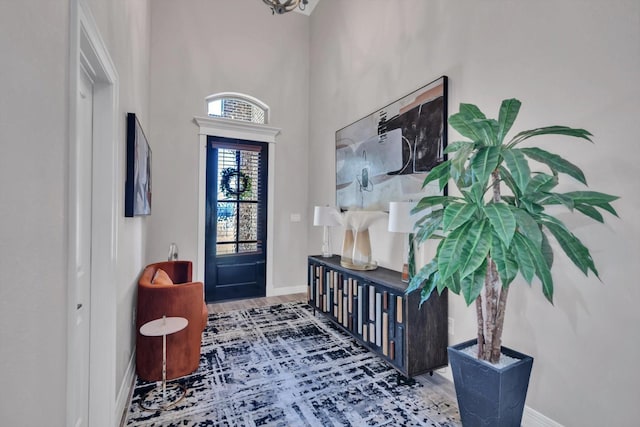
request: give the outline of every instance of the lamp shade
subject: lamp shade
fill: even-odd
[[[411,211],[417,204],[417,202],[390,202],[389,207],[389,218],[388,231],[393,232],[409,233],[413,232],[415,222],[419,219],[418,215],[412,215]]]
[[[314,215],[313,226],[336,226],[340,225],[339,219],[339,215],[336,208],[328,206],[315,206],[314,211]]]

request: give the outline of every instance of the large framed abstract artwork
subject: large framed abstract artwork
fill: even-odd
[[[127,113],[127,157],[125,191],[125,216],[130,217],[151,214],[151,150],[146,137],[138,120],[134,113]]]
[[[387,211],[390,201],[418,199],[428,194],[441,194],[436,182],[422,190],[422,182],[429,171],[446,159],[444,152],[447,142],[447,76],[442,77],[336,132],[336,204],[342,210],[370,210]]]

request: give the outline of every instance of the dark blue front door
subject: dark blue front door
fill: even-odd
[[[206,223],[205,252],[205,298],[207,302],[265,296],[266,260],[266,226],[268,149],[266,143],[208,136],[207,147]]]

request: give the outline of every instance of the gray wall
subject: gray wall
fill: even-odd
[[[253,0],[214,2],[207,0],[155,0],[151,3],[152,27],[151,72],[151,139],[155,145],[153,161],[154,214],[150,217],[150,231],[148,241],[150,259],[164,259],[171,242],[177,242],[180,258],[195,260],[197,252],[199,127],[193,122],[194,116],[206,116],[205,96],[222,92],[239,92],[258,98],[271,108],[271,125],[282,129],[274,148],[275,152],[275,191],[268,195],[276,207],[275,217],[267,219],[274,223],[274,234],[267,237],[273,241],[273,285],[280,288],[304,285],[307,246],[306,231],[307,222],[308,140],[308,17],[294,13],[274,17],[262,2]],[[302,222],[290,222],[291,213],[301,213]]]
[[[0,0],[0,141],[2,153],[0,157],[0,219],[0,369],[3,386],[0,390],[0,424],[16,426],[64,426],[66,413],[67,311],[67,211],[69,75],[69,2]],[[148,0],[93,0],[87,1],[118,72],[120,88],[119,157],[119,182],[124,183],[125,113],[130,110],[139,114],[145,130],[149,129],[148,100],[149,24]],[[127,219],[121,213],[118,222],[117,290],[117,336],[115,384],[121,385],[132,354],[132,311],[135,295],[134,284],[145,259],[145,218]],[[123,186],[117,189],[118,200],[123,201]]]
[[[0,148],[0,217],[2,224],[0,231],[0,369],[3,385],[0,389],[0,411],[3,425],[63,425],[65,412],[66,350],[66,221],[66,183],[68,106],[67,102],[68,12],[67,2],[12,2],[4,0],[0,4],[0,57],[2,61],[0,68]],[[37,412],[25,402],[39,401]]]
[[[635,425],[640,415],[640,374],[636,362],[640,357],[639,311],[640,288],[634,283],[639,274],[640,230],[637,213],[640,206],[637,125],[640,112],[640,5],[637,1],[561,1],[518,2],[503,0],[480,1],[444,1],[322,0],[311,15],[310,139],[309,188],[310,205],[334,200],[334,131],[445,74],[450,77],[450,114],[456,112],[460,102],[472,102],[495,118],[502,98],[517,97],[524,103],[514,130],[557,124],[588,128],[595,136],[595,144],[549,138],[541,141],[548,149],[570,158],[585,171],[591,188],[619,195],[622,199],[615,204],[622,218],[608,218],[605,227],[565,213],[560,216],[591,249],[603,283],[592,277],[586,278],[566,259],[558,254],[553,275],[556,284],[555,307],[545,301],[538,283],[529,288],[521,279],[512,284],[506,319],[504,344],[535,357],[527,405],[565,426]],[[374,257],[383,265],[399,269],[401,239],[386,232],[386,223],[371,228]],[[475,337],[475,312],[457,297],[450,299],[450,315],[455,321],[455,335],[449,337],[452,344]],[[309,225],[310,252],[320,252],[321,233]],[[562,185],[566,191],[581,188],[567,178]],[[334,230],[334,240],[340,241],[339,229]],[[450,142],[461,137],[452,132]]]

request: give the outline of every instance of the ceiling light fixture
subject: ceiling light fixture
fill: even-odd
[[[268,5],[271,9],[273,14],[283,14],[295,10],[298,6],[301,10],[305,10],[309,0],[263,0],[264,3]]]

